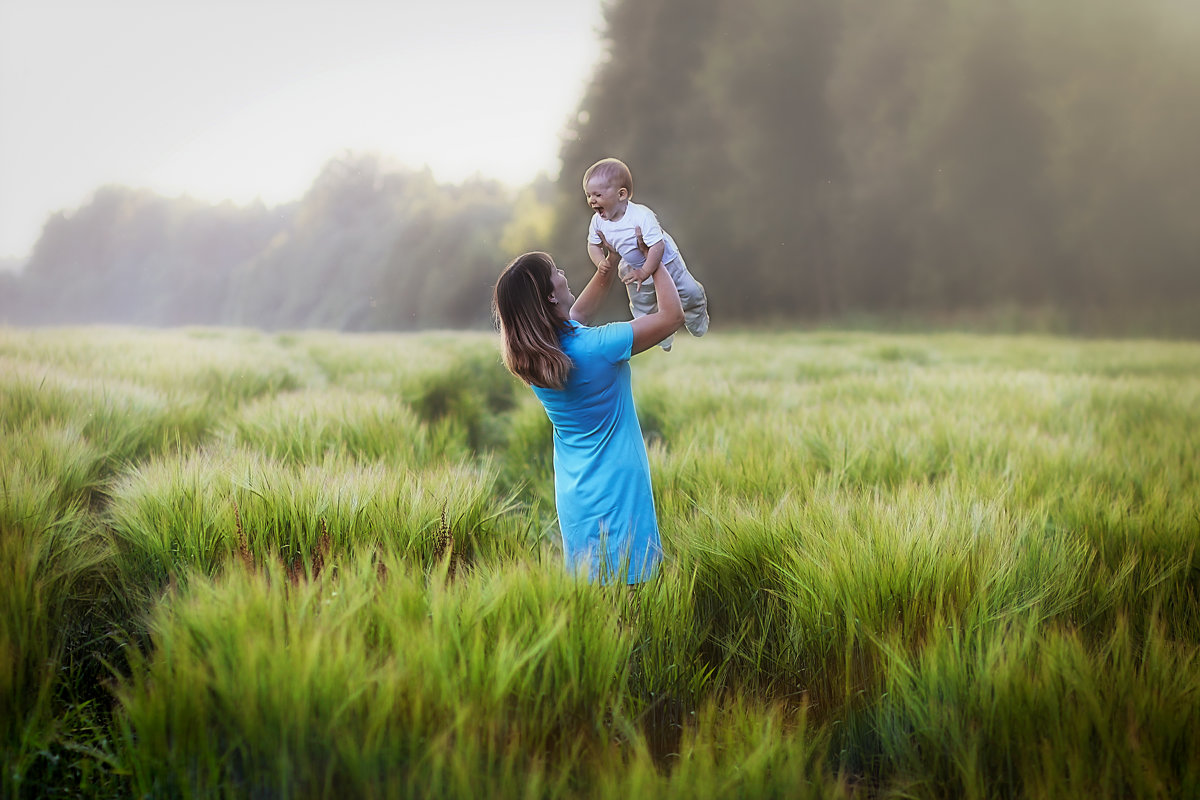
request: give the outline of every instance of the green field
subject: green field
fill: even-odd
[[[799,797],[1197,797],[1200,793],[1200,352],[1198,343],[822,332],[716,334],[634,358],[634,391],[649,451],[667,563],[659,578],[637,590],[588,584],[564,573],[554,517],[549,424],[530,393],[500,367],[496,337],[482,332],[404,335],[270,334],[234,330],[0,329],[0,727],[4,796],[616,798]]]

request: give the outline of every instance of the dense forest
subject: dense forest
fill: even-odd
[[[1001,4],[960,0],[615,0],[607,5],[607,50],[563,135],[561,175],[517,190],[481,180],[438,185],[428,173],[395,168],[368,154],[335,159],[297,203],[279,208],[211,206],[114,187],[100,189],[87,207],[52,217],[22,273],[0,275],[0,320],[15,322],[231,323],[276,328],[400,329],[486,324],[490,283],[506,259],[524,248],[548,248],[577,283],[588,276],[583,243],[588,216],[579,181],[586,166],[601,156],[618,155],[634,169],[636,199],[654,208],[709,291],[716,322],[835,319],[861,313],[932,315],[1001,308],[1047,309],[1095,316],[1141,314],[1169,331],[1200,332],[1200,224],[1200,5],[1184,0],[1013,0]]]

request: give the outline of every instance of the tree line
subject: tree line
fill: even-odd
[[[1200,317],[1200,87],[1200,6],[1181,0],[1009,0],[1003,4],[953,0],[614,0],[606,6],[607,50],[563,135],[560,175],[515,190],[483,179],[439,185],[428,172],[393,168],[370,154],[334,159],[296,203],[278,207],[209,205],[116,187],[102,188],[85,208],[51,217],[23,273],[0,275],[0,320],[14,322],[214,323],[363,330],[485,325],[491,284],[504,261],[523,249],[548,249],[577,283],[588,277],[583,243],[589,214],[579,182],[586,166],[606,154],[619,156],[635,171],[635,199],[652,206],[680,244],[695,275],[707,285],[716,323],[839,318],[854,314],[937,314],[1002,307]]]
[[[214,205],[117,186],[102,187],[82,208],[50,217],[23,271],[0,284],[0,320],[16,324],[113,323],[147,325],[226,324],[275,329],[397,330],[486,325],[490,317],[488,305],[502,242],[512,247],[533,246],[530,237],[544,237],[547,226],[530,217],[541,207],[548,214],[553,185],[544,177],[519,191],[480,178],[455,185],[437,183],[429,171],[391,167],[374,154],[346,154],[327,163],[302,199],[279,207]]]

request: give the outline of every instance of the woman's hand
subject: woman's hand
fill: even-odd
[[[648,262],[638,269],[631,269],[621,280],[626,284],[639,284],[647,278],[649,278],[662,262],[655,260],[653,264]],[[644,257],[648,255],[650,249],[647,245],[643,237],[641,226],[635,228],[636,237],[638,249]]]
[[[643,237],[643,233],[641,227],[635,227],[636,241],[637,246],[643,257],[647,255],[650,249],[650,248],[646,243]]]
[[[595,265],[600,276],[607,278],[611,273],[615,273],[620,259],[620,255],[612,245],[608,242],[603,233],[598,231],[598,234],[601,240],[601,247],[605,253],[605,259],[600,263]]]

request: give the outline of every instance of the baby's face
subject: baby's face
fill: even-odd
[[[585,188],[585,195],[590,206],[602,219],[611,220],[616,220],[623,216],[628,199],[628,191],[624,188],[618,188],[606,178],[594,176],[587,181]]]

